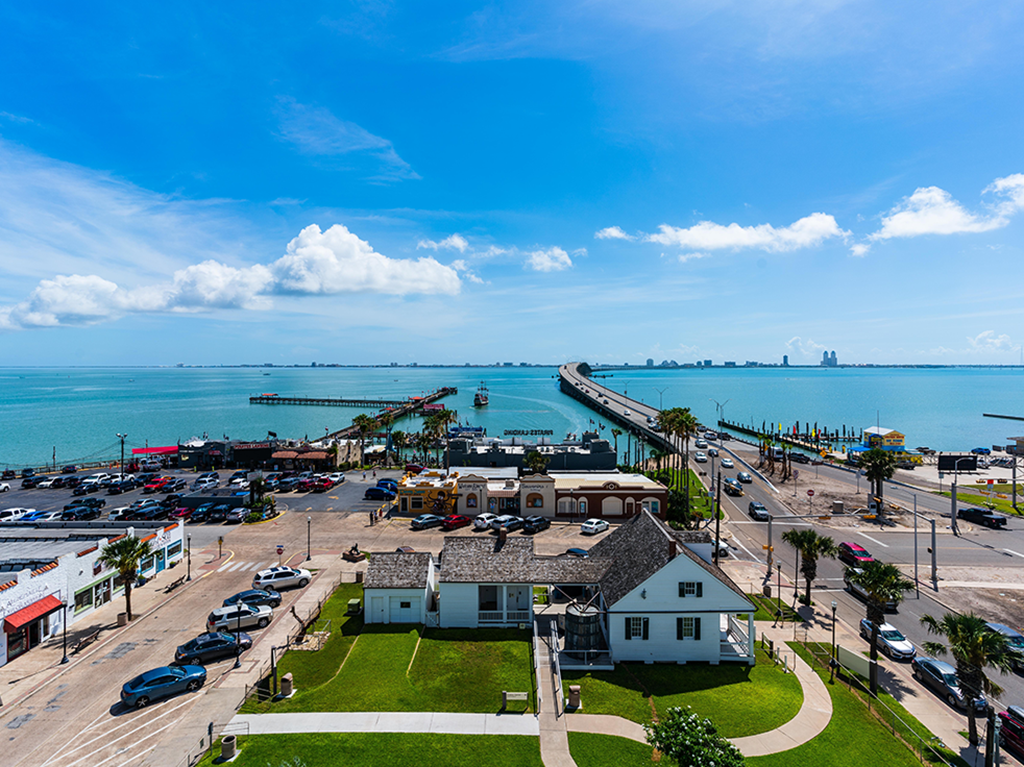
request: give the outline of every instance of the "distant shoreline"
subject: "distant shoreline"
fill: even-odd
[[[137,365],[104,365],[0,366],[0,371],[27,370],[100,370],[104,369],[125,370],[214,369],[246,369],[250,370],[301,369],[488,369],[504,370],[528,368],[538,369],[549,368],[557,370],[561,363],[471,364],[353,364],[331,363],[301,364],[225,364],[193,365],[189,364]],[[708,365],[605,365],[595,362],[590,368],[602,371],[695,371],[711,369],[718,370],[817,370],[826,371],[840,369],[991,369],[1024,370],[1023,364],[922,364],[900,363],[882,364],[870,363],[824,366],[819,364],[789,365],[762,363],[754,365],[739,364],[733,365],[720,364]]]

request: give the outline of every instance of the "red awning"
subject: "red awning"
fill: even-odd
[[[135,448],[132,449],[132,455],[158,455],[173,454],[178,452],[178,445],[173,446],[157,447]]]
[[[48,596],[8,616],[4,623],[4,631],[8,633],[16,631],[25,625],[57,610],[62,607],[62,602],[56,597],[52,595]]]

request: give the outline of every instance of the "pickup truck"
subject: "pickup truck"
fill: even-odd
[[[1005,528],[1007,524],[1007,517],[993,512],[986,509],[976,508],[965,508],[957,510],[957,518],[970,522],[992,528]]]

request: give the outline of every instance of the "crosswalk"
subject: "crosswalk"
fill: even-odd
[[[217,573],[228,572],[238,572],[251,571],[255,572],[263,569],[267,566],[268,562],[229,561],[216,570]]]

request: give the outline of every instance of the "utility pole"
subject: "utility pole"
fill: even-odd
[[[120,464],[120,478],[122,482],[124,479],[124,448],[125,440],[128,435],[127,434],[117,433],[116,435],[120,440],[121,455]]]
[[[721,494],[721,474],[720,472],[718,477],[717,498],[717,502],[713,506],[715,517],[715,535],[714,562],[717,567],[720,559],[719,550],[721,544],[720,540]]]

